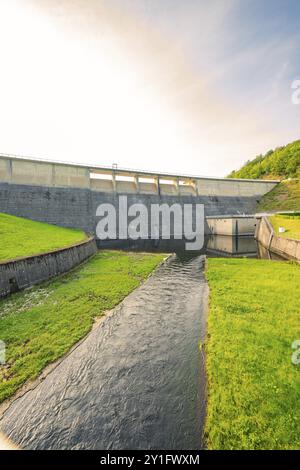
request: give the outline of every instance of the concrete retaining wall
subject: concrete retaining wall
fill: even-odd
[[[54,277],[69,271],[96,253],[97,248],[94,237],[73,246],[47,253],[0,263],[0,297],[4,297],[10,294],[41,282],[46,281]]]
[[[248,217],[238,216],[216,218],[208,217],[207,220],[207,224],[210,230],[211,234],[220,235],[224,235],[232,237],[235,236],[245,236],[254,235],[256,227],[257,219],[253,216]]]
[[[274,231],[273,227],[267,217],[262,217],[259,221],[255,235],[255,237],[260,244],[265,248],[274,253],[286,259],[288,259],[300,261],[300,241],[277,236]]]
[[[207,245],[207,253],[217,256],[256,256],[257,250],[257,244],[253,236],[249,237],[234,237],[226,235],[210,236]]]

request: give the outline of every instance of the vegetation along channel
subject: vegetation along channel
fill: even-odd
[[[63,461],[81,466],[116,465],[134,469],[140,464],[205,465],[205,458],[214,459],[214,451],[247,451],[270,450],[300,450],[300,21],[300,0],[0,0],[0,123],[0,470],[6,470],[16,458],[31,465],[37,460]]]
[[[258,202],[253,213],[207,217],[206,224],[216,230],[206,234],[202,252],[182,252],[181,243],[167,240],[124,241],[123,250],[108,249],[108,245],[96,246],[95,240],[82,230],[70,229],[0,213],[0,287],[5,275],[15,269],[15,288],[24,270],[17,267],[41,262],[48,255],[52,268],[61,251],[65,257],[92,238],[94,249],[80,264],[72,264],[66,275],[59,271],[45,282],[32,283],[29,288],[3,294],[0,303],[0,346],[5,346],[5,360],[0,363],[0,430],[11,444],[24,449],[300,449],[300,382],[299,317],[300,252],[299,169],[297,165],[286,174],[278,173],[276,162],[283,168],[287,153],[294,152],[299,159],[299,141],[256,159],[232,174],[232,178],[254,177],[279,178],[280,182]]]
[[[151,277],[131,294],[99,324],[95,327],[88,337],[35,388],[14,402],[4,415],[1,425],[4,432],[23,448],[80,448],[99,449],[116,448],[121,449],[142,448],[200,448],[204,413],[203,366],[198,342],[204,339],[207,289],[203,270],[204,262],[203,256],[183,258],[172,254],[154,273]],[[46,321],[62,353],[65,344],[75,340],[75,336],[84,333],[88,328],[92,319],[88,309],[92,308],[95,315],[101,303],[108,309],[136,282],[130,276],[143,275],[149,265],[153,265],[162,257],[158,255],[136,255],[117,252],[106,252],[98,254],[90,264],[67,279],[44,289],[47,293],[36,293],[38,298],[45,296],[40,305],[23,313],[24,322],[32,318],[38,328],[44,329]],[[72,308],[68,318],[61,316],[66,308],[65,303],[66,282],[73,284],[71,304]],[[114,291],[114,300],[111,293],[105,296],[102,273],[108,273],[111,265],[117,267],[111,271],[111,285],[105,284],[106,288]],[[52,307],[54,300],[61,305],[60,318],[54,321]],[[86,290],[84,284],[93,274],[97,279]],[[44,345],[44,354],[37,360],[36,371],[47,352],[48,346]],[[124,265],[129,269],[127,284],[120,276],[125,274]],[[3,322],[13,322],[16,318],[6,313]],[[69,327],[72,323],[74,337],[69,339]],[[32,342],[49,338],[49,332],[42,338],[32,338]],[[11,302],[19,303],[17,298]],[[39,311],[40,321],[36,318]]]
[[[297,335],[296,317],[299,305],[297,290],[300,279],[298,265],[288,262],[253,259],[253,243],[247,242],[250,258],[245,258],[245,240],[240,240],[241,253],[231,258],[205,256],[201,253],[190,255],[170,255],[109,251],[99,252],[91,261],[62,278],[14,295],[1,302],[0,330],[8,345],[8,366],[2,370],[1,390],[2,410],[1,430],[18,446],[29,449],[111,449],[164,449],[235,448],[298,447],[299,417],[295,416],[295,405],[299,398],[300,375],[297,369],[290,364],[290,339]],[[32,382],[46,366],[64,356],[40,381]],[[210,289],[208,331],[206,336],[208,291],[207,278]],[[14,396],[12,402],[4,401],[18,389],[22,392]],[[281,282],[282,274],[288,282],[283,286]],[[282,401],[288,389],[289,400]],[[288,295],[290,301],[287,307],[285,300]],[[71,345],[76,345],[66,357]],[[21,387],[24,382],[32,386]]]

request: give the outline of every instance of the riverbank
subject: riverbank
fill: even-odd
[[[300,213],[296,213],[295,215],[281,214],[277,214],[273,216],[269,216],[270,221],[276,234],[284,238],[288,238],[298,240],[300,240]],[[279,229],[280,227],[282,227],[286,230],[280,234]]]
[[[280,183],[272,190],[263,196],[258,205],[256,211],[260,212],[298,210],[300,206],[300,179],[293,179],[291,180],[285,180]]]
[[[55,250],[73,245],[82,241],[87,238],[86,234],[81,230],[64,228],[23,218],[13,216],[8,214],[0,213],[0,237],[1,241],[0,248],[0,262],[5,261],[12,260],[17,258],[30,256]]]
[[[19,387],[27,381],[36,378],[47,365],[55,361],[66,353],[76,343],[89,332],[95,319],[114,307],[143,281],[163,259],[164,255],[159,254],[127,253],[115,251],[102,251],[86,264],[57,280],[14,295],[8,299],[0,301],[0,339],[6,344],[6,364],[0,368],[0,402],[14,394]]]
[[[210,288],[210,310],[208,322],[207,359],[208,391],[209,389],[206,429],[207,445],[209,449],[300,449],[300,413],[298,404],[300,399],[300,366],[293,365],[291,359],[293,351],[292,342],[300,338],[299,318],[300,304],[299,294],[300,270],[297,264],[247,259],[208,259],[207,277]]]
[[[269,217],[263,216],[258,222],[256,230],[255,237],[259,245],[259,250],[268,250],[268,256],[271,257],[274,255],[282,259],[300,262],[300,241],[296,239],[290,238],[290,236],[282,237],[278,226],[275,230],[269,219]],[[296,234],[294,225],[293,231],[294,235]],[[274,222],[275,226],[276,228],[276,222]],[[289,230],[289,235],[291,232]]]
[[[91,332],[40,381],[5,408],[0,425],[2,432],[22,449],[49,449],[88,450],[111,449],[117,450],[134,449],[200,450],[205,410],[205,390],[204,357],[198,346],[205,338],[208,288],[205,278],[203,256],[194,257],[180,254],[181,256],[172,255],[156,269],[151,276],[129,295],[101,321],[96,323]],[[111,285],[114,290],[118,284],[119,279],[115,278]]]

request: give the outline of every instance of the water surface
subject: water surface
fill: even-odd
[[[203,359],[198,345],[205,335],[207,288],[203,272],[204,259],[203,255],[189,256],[174,255],[164,264],[139,288],[132,293],[99,325],[90,334],[37,388],[15,401],[5,414],[1,426],[3,431],[23,448],[32,449],[200,449],[202,428],[205,411],[205,381]]]
[[[271,258],[270,252],[258,246],[253,237],[242,237],[214,236],[206,237],[203,249],[200,253],[182,252],[184,242],[156,241],[128,242],[127,249],[155,251],[170,251],[177,249],[178,253],[157,269],[145,283],[131,294],[99,325],[88,336],[37,388],[15,401],[5,414],[1,426],[5,433],[24,448],[33,449],[199,449],[202,445],[202,435],[205,412],[205,374],[204,359],[198,345],[205,337],[208,288],[204,276],[204,256],[258,257]]]

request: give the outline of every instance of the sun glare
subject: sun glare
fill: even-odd
[[[44,17],[31,6],[17,1],[1,4],[1,44],[5,39],[6,47],[1,47],[1,68],[6,72],[1,78],[1,108],[5,115],[5,122],[16,119],[24,125],[20,141],[24,138],[34,153],[44,154],[43,147],[49,149],[53,157],[68,158],[83,160],[97,159],[99,163],[109,164],[113,161],[131,162],[142,157],[152,166],[153,155],[173,154],[175,159],[181,153],[184,145],[180,135],[180,124],[176,118],[164,104],[163,97],[158,95],[153,88],[140,81],[138,65],[112,36],[106,35],[98,40],[93,40],[62,31],[52,22]],[[49,138],[45,132],[45,127],[53,129],[54,142],[49,144]],[[13,137],[8,127],[7,132],[7,150]],[[22,147],[15,144],[11,147],[14,151],[22,153]],[[57,134],[64,137],[61,142]]]

